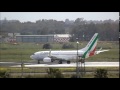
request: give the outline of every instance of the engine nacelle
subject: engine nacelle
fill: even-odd
[[[42,60],[45,62],[51,62],[51,58],[47,57],[46,57]]]

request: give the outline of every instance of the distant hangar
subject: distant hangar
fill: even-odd
[[[44,43],[49,42],[47,43],[60,42],[69,42],[70,38],[70,35],[68,34],[54,34],[52,35],[16,35],[16,41],[19,42],[27,42],[25,43],[29,42],[27,43],[34,43],[32,42],[39,43]]]
[[[33,42],[37,43],[42,42],[40,43],[49,42],[53,42],[54,40],[54,35],[16,35],[16,41],[19,42]]]

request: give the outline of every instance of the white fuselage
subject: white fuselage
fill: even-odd
[[[78,56],[82,56],[84,53],[84,51],[78,50],[79,51],[75,50],[66,51],[68,50],[64,51],[51,51],[51,54],[50,56],[49,53],[50,51],[41,51],[37,52],[30,56],[32,59],[37,60],[42,60],[46,57],[53,56],[53,57],[57,57],[59,59],[67,60],[71,60],[76,59],[77,55],[77,51],[78,52]]]

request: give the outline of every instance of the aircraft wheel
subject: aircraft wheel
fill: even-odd
[[[38,64],[40,64],[40,60],[38,60]]]
[[[61,64],[62,64],[62,63],[61,59],[58,63]]]
[[[70,61],[67,61],[67,64],[70,64]]]
[[[51,62],[54,62],[54,60],[51,60]]]

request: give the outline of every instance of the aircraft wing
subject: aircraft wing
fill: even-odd
[[[95,54],[98,54],[102,52],[108,51],[110,50],[100,50],[95,52],[97,53]]]
[[[52,59],[53,60],[64,60],[64,59],[56,57],[56,56],[51,54],[51,50],[50,48],[49,55],[48,57]]]
[[[49,57],[54,60],[58,60],[65,61],[70,59],[64,58],[66,57],[62,58],[54,56]]]

